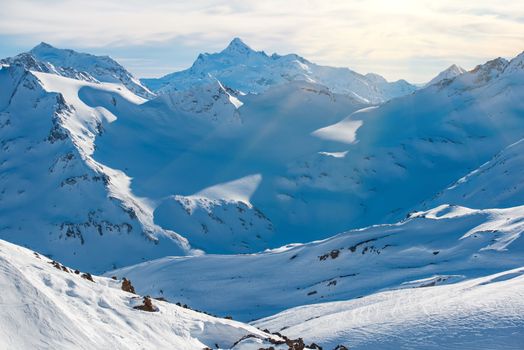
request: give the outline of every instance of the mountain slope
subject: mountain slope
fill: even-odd
[[[441,189],[483,164],[505,147],[524,137],[524,105],[519,97],[524,91],[524,70],[515,70],[509,75],[506,70],[514,65],[496,59],[441,85],[434,85],[408,96],[390,101],[376,108],[369,108],[353,114],[341,122],[320,129],[312,135],[328,137],[333,141],[322,153],[306,155],[290,167],[285,177],[292,185],[286,194],[296,197],[308,192],[337,189],[339,195],[343,194],[345,210],[331,209],[339,214],[339,220],[344,220],[346,227],[361,227],[379,223],[397,221],[424,200],[431,197]],[[290,212],[298,211],[302,204],[291,200],[285,208]],[[308,216],[301,216],[298,221],[307,220]],[[517,56],[512,62],[519,61]],[[288,227],[287,232],[294,231]]]
[[[472,178],[473,188],[486,188],[486,194],[478,197],[483,202],[479,209],[474,209],[478,201],[469,201],[453,194],[442,198],[430,209],[410,213],[406,219],[391,225],[377,225],[344,233],[324,241],[289,246],[248,256],[208,256],[183,258],[166,258],[118,270],[119,275],[132,276],[140,290],[153,291],[158,288],[191,304],[219,312],[229,312],[245,320],[266,316],[292,306],[355,298],[386,289],[451,283],[522,266],[523,203],[518,191],[500,192],[501,188],[519,185],[520,142],[510,146],[485,166],[479,159],[487,159],[510,140],[518,140],[522,132],[522,103],[517,96],[522,92],[523,71],[519,69],[522,55],[509,62],[494,60],[452,80],[426,88],[409,97],[395,100],[376,108],[365,109],[327,128],[319,129],[317,135],[347,145],[347,152],[321,155],[341,165],[328,173],[341,173],[352,164],[359,164],[360,183],[375,177],[399,191],[391,196],[387,189],[377,188],[375,206],[388,200],[400,205],[411,194],[432,196],[434,186],[450,187],[446,179],[475,164],[481,168],[465,179]],[[177,287],[186,283],[185,277],[168,273],[177,270],[191,271],[193,285],[190,289]],[[324,172],[327,166],[321,162],[308,164],[307,171]],[[351,163],[358,159],[360,147],[363,152],[369,152],[367,162]],[[212,300],[205,299],[206,291],[211,288],[221,292]],[[402,185],[391,185],[395,177],[402,180]],[[408,111],[408,105],[422,106],[415,111]],[[492,209],[504,203],[507,209]],[[384,167],[388,158],[393,168]],[[472,208],[455,205],[470,203]],[[468,181],[460,180],[458,188]],[[413,201],[414,209],[421,205]],[[332,186],[340,191],[343,186]],[[348,213],[338,217],[343,220]],[[376,171],[367,171],[367,166]],[[503,129],[494,126],[505,125]]]
[[[157,204],[154,215],[158,223],[187,237],[197,248],[216,253],[233,252],[254,252],[272,245],[274,239],[287,240],[286,236],[277,234],[288,232],[284,226],[289,214],[279,204],[282,177],[297,158],[323,151],[331,141],[310,136],[312,132],[326,125],[337,122],[364,105],[347,96],[332,93],[323,86],[299,81],[273,87],[263,93],[237,97],[244,104],[236,109],[223,89],[211,99],[211,107],[207,108],[197,97],[194,108],[183,108],[166,96],[161,96],[124,113],[115,112],[117,120],[106,127],[104,134],[97,138],[97,148],[94,157],[99,161],[113,168],[124,169],[133,180],[133,190],[138,196],[150,198]],[[191,202],[201,207],[204,214],[197,222],[183,222],[184,213],[176,198],[206,198],[210,188],[214,193],[212,206],[205,207],[203,201]],[[236,248],[230,244],[214,244],[216,238],[220,242],[221,232],[228,234],[233,229],[238,236]],[[241,196],[227,197],[229,184],[244,183],[249,179],[250,186],[240,188]],[[206,233],[209,223],[213,223],[218,231]],[[232,201],[237,203],[228,210],[215,204],[222,203],[227,207]],[[209,238],[196,242],[192,238],[198,236]],[[309,208],[311,213],[318,208],[319,203]],[[115,109],[109,104],[103,104],[105,108]],[[224,111],[213,117],[218,109]],[[233,215],[238,210],[240,215]]]
[[[0,70],[0,136],[2,151],[0,158],[0,235],[4,239],[34,248],[60,259],[69,265],[91,271],[102,271],[152,257],[159,257],[168,254],[182,254],[189,251],[187,242],[175,233],[160,228],[154,224],[147,202],[134,196],[129,189],[130,179],[122,172],[105,166],[92,158],[95,137],[102,132],[105,124],[115,119],[107,109],[91,109],[79,99],[79,90],[93,88],[103,92],[107,98],[123,107],[141,103],[144,101],[119,85],[104,83],[93,83],[66,78],[53,74],[27,71],[21,66],[15,65]]]
[[[524,140],[520,140],[504,149],[492,159],[460,179],[444,190],[440,192],[432,199],[424,202],[423,206],[427,208],[446,203],[451,203],[478,208],[498,207],[501,208],[514,206],[522,203],[524,196],[524,185],[523,180],[520,175],[524,170]]]
[[[524,252],[524,242],[521,235],[524,229],[524,206],[506,209],[477,210],[461,207],[444,205],[432,210],[414,213],[405,221],[390,225],[381,225],[347,232],[323,241],[291,245],[257,254],[245,255],[209,255],[194,257],[168,257],[117,270],[109,273],[132,279],[140,293],[158,294],[161,289],[165,296],[220,314],[231,313],[236,319],[251,320],[266,316],[294,306],[337,300],[352,299],[386,289],[398,288],[408,283],[413,286],[429,285],[454,282],[464,279],[482,276],[521,266]],[[214,291],[214,298],[208,298],[209,289]]]
[[[211,78],[216,78],[226,86],[244,93],[260,93],[273,86],[296,80],[316,83],[326,86],[333,92],[341,94],[347,94],[366,103],[378,103],[413,92],[417,88],[403,80],[390,83],[380,76],[375,74],[362,75],[345,68],[335,68],[317,65],[297,55],[292,54],[283,56],[275,54],[269,56],[261,51],[255,51],[236,37],[221,53],[207,54],[200,54],[190,69],[170,74],[158,79],[141,79],[144,84],[160,94],[168,93],[175,90],[184,90]]]
[[[122,290],[123,281],[89,275],[69,268],[40,254],[0,240],[0,278],[2,310],[0,314],[0,344],[1,348],[62,349],[94,349],[110,347],[116,349],[201,349],[214,346],[224,349],[246,350],[272,347],[277,350],[289,349],[280,336],[265,333],[254,327],[235,321],[214,317],[163,301],[152,299],[153,313],[134,308],[143,304],[143,297]],[[442,286],[417,288],[432,281],[425,281],[404,285],[401,289],[384,292],[349,301],[303,306],[254,322],[254,326],[282,333],[293,339],[304,337],[306,344],[314,342],[327,349],[332,349],[341,344],[354,348],[403,348],[410,349],[451,347],[487,349],[491,348],[518,349],[524,336],[524,298],[524,267],[476,279]]]
[[[210,316],[165,302],[153,299],[154,312],[147,312],[133,308],[143,304],[143,297],[121,290],[122,281],[88,275],[71,269],[34,252],[0,240],[0,284],[2,291],[0,298],[0,347],[4,349],[153,349],[201,349],[212,347],[230,348],[242,338],[249,335],[262,339],[270,338],[279,341],[280,337],[267,334],[251,326],[234,321]],[[233,349],[250,349],[241,343]],[[260,340],[260,346],[270,346],[269,342]]]
[[[524,339],[524,268],[519,268],[488,276],[448,285],[420,288],[408,288],[380,293],[354,300],[311,305],[295,308],[253,323],[258,327],[280,332],[291,337],[297,334],[304,334],[306,342],[315,342],[325,348],[331,348],[339,344],[344,344],[352,349],[521,349]]]

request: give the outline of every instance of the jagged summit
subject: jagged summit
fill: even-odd
[[[364,103],[380,103],[396,97],[403,96],[416,90],[415,86],[403,81],[389,83],[382,77],[376,74],[362,75],[347,68],[340,68],[317,65],[295,54],[280,55],[276,54],[268,55],[263,51],[255,51],[242,40],[236,36],[222,52],[200,54],[197,59],[189,69],[172,73],[158,79],[145,79],[141,81],[152,90],[161,95],[177,90],[191,89],[197,84],[206,83],[206,77],[211,76],[217,79],[225,86],[243,93],[259,94],[272,87],[295,81],[305,81],[317,84],[323,85],[333,92],[348,95]]]
[[[453,64],[441,72],[424,86],[428,86],[436,84],[441,82],[442,81],[452,79],[466,72],[467,71],[463,68],[455,64]]]
[[[485,63],[477,66],[472,70],[468,72],[476,85],[481,85],[490,81],[497,77],[505,70],[509,63],[507,59],[500,57],[489,61]]]
[[[71,57],[87,59],[88,58],[96,60],[104,60],[122,66],[107,55],[103,55],[99,56],[88,53],[80,52],[67,48],[59,48],[50,44],[46,42],[41,42],[31,49],[29,53],[42,60],[48,59],[51,64],[54,60],[58,64],[64,64],[64,57]]]
[[[55,48],[55,47],[48,43],[42,41],[31,50],[32,51],[33,51],[44,48],[48,49],[51,48]]]
[[[56,66],[67,67],[77,69],[89,67],[89,64],[99,63],[104,60],[106,65],[109,64],[123,68],[123,67],[107,55],[103,56],[97,56],[92,54],[80,52],[70,49],[66,49],[58,48],[46,42],[41,42],[28,52],[38,59],[52,64]]]
[[[451,66],[447,68],[448,72],[449,70],[458,71],[464,71],[466,70],[461,67],[455,64],[452,64]]]
[[[254,50],[238,37],[235,37],[229,44],[222,52],[223,53],[233,53],[248,54],[256,51],[254,51]]]
[[[153,98],[154,94],[141,84],[139,80],[136,78],[121,65],[109,56],[98,56],[86,53],[79,52],[69,49],[63,49],[57,48],[45,42],[41,42],[28,52],[2,61],[9,64],[23,64],[27,69],[45,72],[52,72],[55,74],[77,79],[88,81],[94,81],[114,83],[121,83],[138,96],[148,99]],[[27,64],[29,56],[40,64]],[[34,69],[39,66],[48,68],[45,69]]]
[[[518,73],[523,73],[524,71],[524,52],[521,52],[521,53],[512,59],[510,61],[506,67],[504,71],[504,74],[508,75]]]
[[[499,72],[503,71],[509,62],[507,59],[500,57],[490,60],[483,64],[477,65],[471,72],[473,73],[478,71],[482,71],[495,70]]]
[[[25,68],[26,70],[30,70],[49,73],[55,73],[56,71],[54,67],[47,63],[38,60],[30,53],[21,53],[14,57],[0,60],[0,65],[5,66],[17,66]]]
[[[36,58],[50,63],[54,65],[61,66],[67,63],[72,64],[65,59],[68,57],[79,57],[96,59],[98,57],[91,54],[78,52],[71,49],[64,49],[58,48],[50,44],[45,42],[41,42],[30,50],[29,53],[36,57]],[[99,58],[110,59],[109,56],[103,56]]]

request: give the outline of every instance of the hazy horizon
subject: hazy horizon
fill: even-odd
[[[372,72],[382,75],[390,81],[404,79],[414,83],[424,83],[453,63],[469,69],[487,60],[501,56],[511,58],[524,50],[524,5],[520,3],[502,3],[494,1],[463,1],[459,4],[448,0],[435,3],[428,1],[398,1],[393,3],[381,0],[363,2],[358,0],[323,3],[318,1],[277,3],[273,2],[233,1],[228,2],[208,0],[192,4],[163,1],[158,1],[153,4],[138,0],[125,3],[97,0],[89,2],[57,0],[46,2],[45,6],[33,0],[22,0],[3,5],[0,24],[2,44],[0,56],[5,57],[26,51],[43,41],[60,48],[68,48],[95,54],[106,54],[116,59],[138,77],[157,77],[189,67],[200,52],[220,52],[233,37],[239,37],[255,50],[281,54],[296,53],[313,62],[324,65],[346,67],[363,74]]]

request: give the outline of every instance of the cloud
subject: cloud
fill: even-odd
[[[222,49],[233,36],[240,36],[256,49],[283,53],[296,52],[317,63],[349,67],[360,72],[376,71],[390,79],[406,78],[419,82],[429,80],[432,76],[452,63],[459,63],[469,68],[489,58],[500,56],[513,56],[524,49],[524,6],[518,1],[501,3],[495,0],[430,1],[426,0],[390,0],[272,1],[229,1],[207,0],[196,1],[92,0],[88,2],[77,0],[17,0],[2,5],[0,16],[0,31],[4,37],[16,37],[21,47],[34,44],[43,40],[58,45],[98,51],[129,59],[127,65],[138,74],[156,75],[189,65],[199,51],[216,51]],[[136,60],[145,55],[143,63]]]

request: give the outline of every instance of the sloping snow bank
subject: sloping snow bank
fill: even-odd
[[[248,334],[261,338],[281,339],[260,331],[253,327],[236,321],[212,317],[205,314],[180,307],[170,303],[153,299],[153,305],[158,308],[158,312],[147,312],[132,308],[142,303],[143,297],[121,290],[121,281],[102,277],[92,276],[93,281],[82,277],[82,272],[77,272],[32,251],[0,240],[0,349],[7,349],[169,349],[201,349],[208,347],[230,348],[240,339]]]

